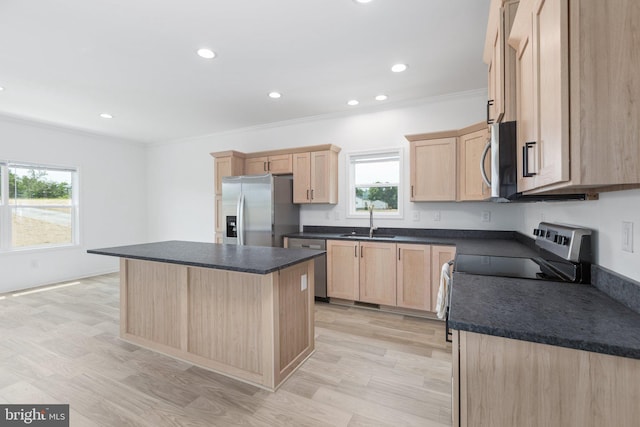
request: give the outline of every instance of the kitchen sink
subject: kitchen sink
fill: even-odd
[[[370,238],[368,233],[351,233],[347,234],[342,234],[341,237],[344,237],[358,239],[368,239]],[[397,236],[393,235],[387,234],[377,234],[375,232],[371,238],[376,239],[393,239]]]

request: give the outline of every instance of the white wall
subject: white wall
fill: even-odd
[[[531,234],[532,230],[541,220],[578,225],[596,230],[595,263],[640,282],[640,190],[631,190],[607,193],[601,193],[599,201],[571,202],[555,203],[557,202],[535,203],[523,205],[523,222],[520,231],[527,234]],[[634,253],[621,251],[622,229],[622,221],[630,221],[634,223]]]
[[[340,203],[334,206],[302,206],[301,223],[308,225],[366,226],[367,219],[347,219],[346,166],[346,154],[350,152],[392,147],[403,147],[405,184],[409,181],[408,143],[403,135],[465,127],[482,120],[485,113],[486,93],[476,92],[425,100],[420,103],[387,110],[373,110],[347,115],[317,118],[200,137],[151,147],[149,153],[148,175],[149,181],[149,235],[152,240],[180,239],[206,241],[213,241],[214,232],[213,163],[210,152],[229,150],[248,152],[331,143],[341,147],[339,162]],[[407,191],[404,198],[404,219],[376,219],[376,225],[394,227],[488,229],[518,229],[521,224],[519,207],[481,203],[409,203]],[[491,211],[491,223],[480,222],[480,215],[483,210]],[[433,221],[433,213],[440,212],[440,221]],[[413,220],[413,211],[419,211],[419,221]]]
[[[6,160],[78,167],[80,184],[80,246],[45,250],[27,250],[0,254],[0,292],[5,292],[118,270],[118,258],[86,254],[87,249],[146,242],[146,150],[144,146],[128,142],[0,116],[0,158]]]

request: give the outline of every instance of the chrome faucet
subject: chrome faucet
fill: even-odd
[[[377,230],[377,227],[374,227],[373,222],[373,204],[370,204],[368,208],[370,217],[370,223],[369,238],[372,238],[374,230]]]

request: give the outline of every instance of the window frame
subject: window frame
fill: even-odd
[[[67,166],[18,161],[0,160],[0,253],[10,253],[32,251],[37,251],[76,247],[80,246],[79,189],[79,167]],[[71,224],[71,242],[54,244],[41,244],[15,247],[12,245],[13,227],[12,215],[15,208],[39,208],[43,205],[10,203],[9,172],[12,167],[20,167],[38,169],[50,171],[63,171],[71,173],[71,195],[70,204],[56,204],[46,205],[47,208],[70,208]]]
[[[348,189],[346,213],[347,218],[359,219],[368,218],[370,214],[366,211],[355,211],[355,191],[357,186],[355,182],[355,160],[375,156],[398,156],[398,162],[397,204],[397,211],[393,213],[388,212],[374,211],[374,219],[404,219],[403,203],[404,199],[403,184],[404,156],[403,147],[392,147],[390,148],[353,152],[347,153],[346,160],[346,173],[348,184]],[[375,186],[384,187],[394,186],[396,185],[370,183],[369,187]]]

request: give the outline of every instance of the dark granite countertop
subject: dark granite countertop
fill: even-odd
[[[519,279],[454,273],[449,318],[449,328],[595,352],[640,359],[640,314],[621,304],[591,285],[559,283],[541,280]]]
[[[474,255],[529,257],[536,256],[536,251],[516,238],[519,233],[498,231],[454,230],[413,230],[388,228],[375,230],[373,238],[363,237],[353,237],[343,236],[354,230],[359,234],[367,234],[368,232],[361,228],[345,227],[319,227],[320,231],[307,231],[289,234],[285,237],[297,238],[335,240],[352,240],[375,241],[393,243],[399,243],[439,245],[449,245],[456,246],[457,253]],[[394,238],[380,238],[375,235],[394,235]]]
[[[307,249],[288,249],[269,247],[243,246],[198,242],[178,241],[165,241],[152,243],[88,250],[87,253],[185,265],[258,274],[267,274],[310,259],[323,254],[326,251]]]

